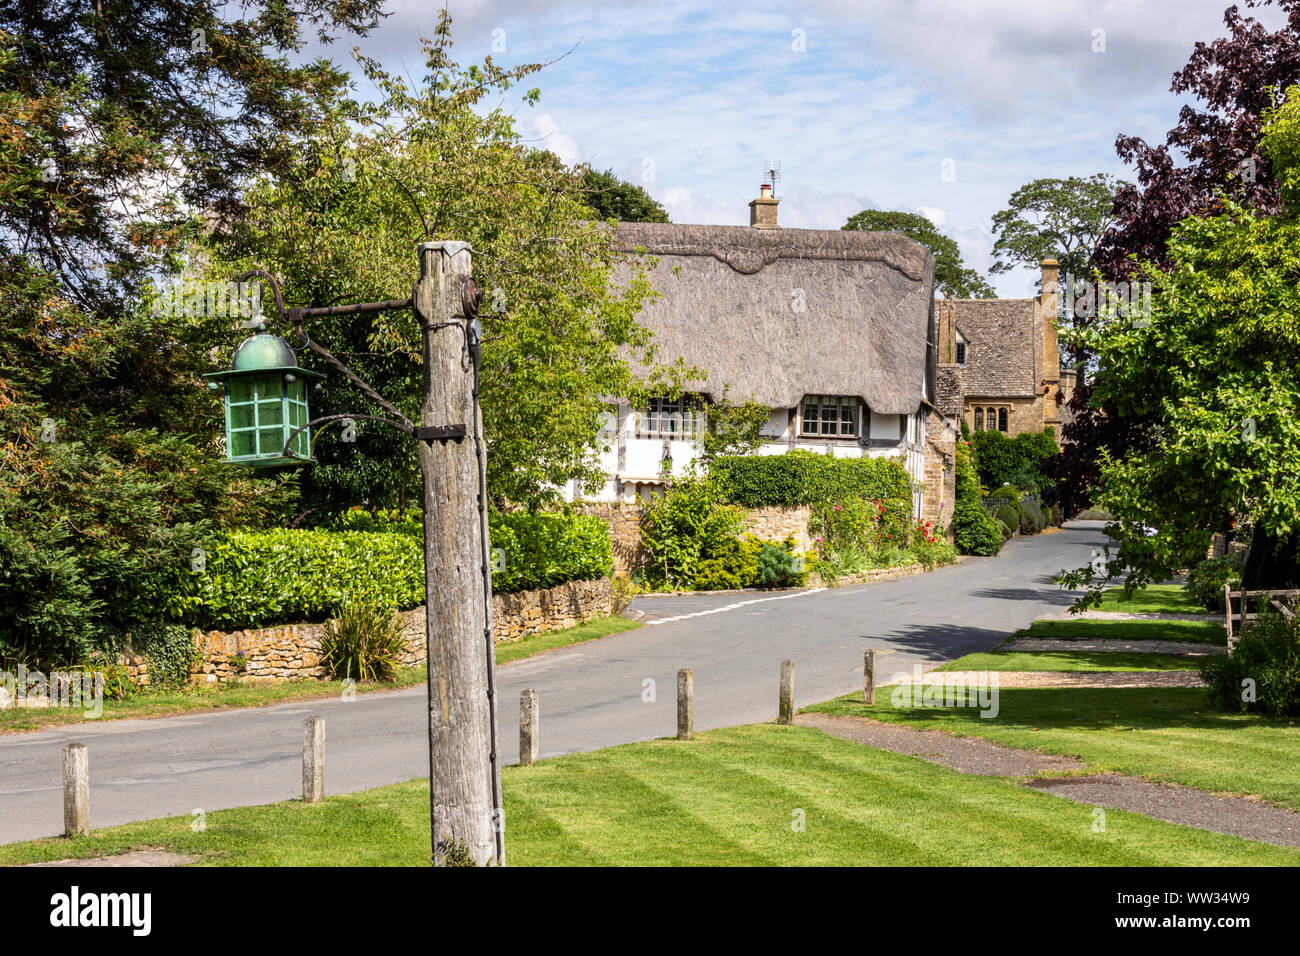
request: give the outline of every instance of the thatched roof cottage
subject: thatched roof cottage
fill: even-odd
[[[750,227],[644,223],[619,223],[616,242],[624,252],[649,254],[658,260],[649,278],[661,296],[642,311],[640,318],[655,333],[661,361],[680,357],[705,373],[696,395],[674,401],[664,397],[639,410],[621,401],[610,423],[614,438],[602,461],[609,479],[598,498],[607,501],[631,501],[662,486],[666,473],[681,474],[695,457],[694,437],[704,423],[693,407],[722,399],[724,387],[729,401],[757,400],[772,409],[761,454],[780,454],[797,447],[839,456],[900,455],[914,479],[916,513],[937,517],[940,503],[951,502],[953,427],[945,428],[936,385],[938,359],[932,257],[926,247],[900,234],[779,228],[776,200],[766,185],[751,204]]]

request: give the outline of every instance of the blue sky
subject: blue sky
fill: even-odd
[[[991,261],[990,219],[1018,186],[1033,179],[1105,172],[1129,176],[1114,154],[1114,139],[1122,131],[1162,142],[1183,101],[1169,92],[1171,74],[1183,65],[1195,42],[1221,36],[1227,0],[758,0],[741,5],[685,0],[583,3],[543,0],[450,2],[456,55],[464,63],[491,53],[500,64],[552,59],[574,50],[536,76],[543,95],[537,107],[512,108],[524,137],[572,162],[586,161],[646,187],[676,222],[744,224],[768,160],[781,161],[780,222],[789,227],[835,228],[864,207],[922,212],[958,241],[968,264],[985,272]],[[384,26],[360,45],[390,68],[418,72],[422,64],[418,36],[430,34],[437,4],[392,0]],[[996,277],[994,284],[1002,296],[1032,296],[1035,275],[1027,270]],[[1279,21],[1275,10],[1254,13],[1269,26]],[[339,43],[329,53],[344,62],[347,48]]]

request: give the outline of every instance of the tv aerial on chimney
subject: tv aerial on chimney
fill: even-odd
[[[780,161],[770,161],[764,169],[764,182],[769,183],[772,187],[772,197],[776,198],[776,185],[780,177]]]

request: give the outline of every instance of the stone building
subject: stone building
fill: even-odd
[[[936,300],[939,347],[939,388],[945,407],[959,409],[971,431],[998,430],[1012,436],[1053,426],[1059,441],[1062,409],[1073,391],[1075,372],[1060,367],[1056,323],[1059,265],[1055,259],[1043,260],[1041,294],[1030,299]]]
[[[682,475],[691,466],[709,402],[755,400],[771,408],[760,455],[807,449],[840,457],[897,456],[913,478],[915,514],[945,520],[951,509],[956,427],[937,402],[939,365],[932,256],[926,247],[898,233],[781,228],[777,218],[778,202],[767,185],[750,205],[750,227],[620,222],[615,244],[636,259],[652,256],[655,266],[647,275],[660,297],[642,310],[640,320],[654,332],[660,361],[682,359],[704,375],[684,399],[654,398],[645,409],[612,400],[601,461],[608,478],[595,501],[630,502],[661,489],[668,475]]]

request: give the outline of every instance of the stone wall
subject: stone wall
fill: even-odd
[[[928,409],[925,422],[924,490],[922,498],[922,519],[934,522],[934,527],[946,529],[950,526],[955,498],[955,464],[956,442],[960,432],[960,426],[956,420],[942,416],[935,409]]]
[[[647,554],[641,543],[641,521],[645,511],[640,505],[619,503],[588,503],[577,509],[584,514],[597,516],[608,522],[615,572],[626,576],[644,564]],[[748,510],[744,530],[764,540],[783,540],[789,536],[793,536],[798,552],[812,550],[812,541],[807,529],[811,508],[806,506],[790,507],[773,506]]]
[[[319,657],[320,640],[328,624],[317,623],[223,632],[195,633],[204,662],[191,673],[194,681],[212,683],[236,677],[254,682],[270,682],[298,678],[323,678]],[[613,612],[612,586],[607,578],[572,582],[554,588],[493,595],[493,636],[498,643],[516,641],[526,635],[568,628]],[[399,661],[404,666],[419,666],[425,661],[425,609],[421,607],[401,613],[408,640]],[[142,684],[149,682],[143,660],[123,658],[122,662]],[[235,658],[244,657],[242,669]]]

